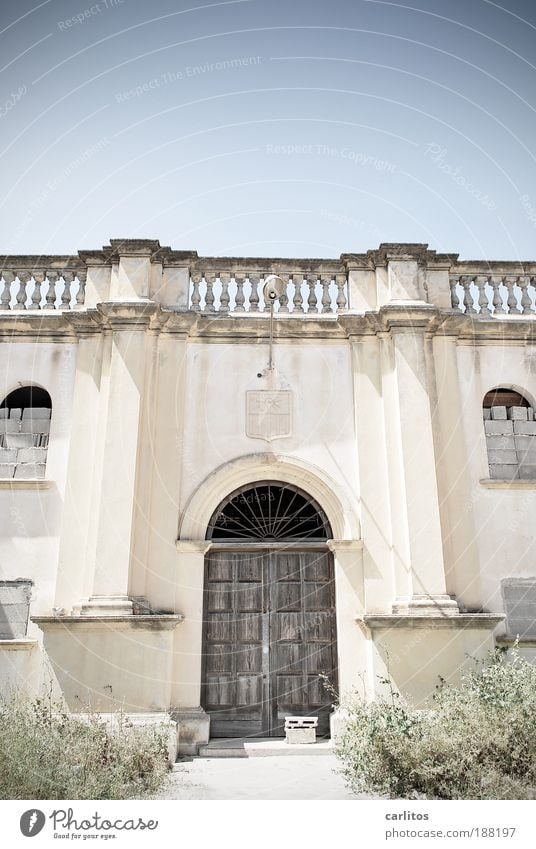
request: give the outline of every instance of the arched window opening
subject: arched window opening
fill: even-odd
[[[520,479],[536,479],[536,429],[535,412],[529,400],[516,390],[498,387],[486,393],[483,402],[483,413],[490,478],[507,480]]]
[[[303,540],[317,541],[330,539],[332,535],[328,520],[318,504],[305,493],[293,486],[276,482],[262,481],[253,486],[249,485],[234,492],[221,504],[210,520],[207,532],[207,539],[243,541],[251,540],[264,541]]]
[[[44,479],[48,447],[52,406],[50,394],[39,386],[23,386],[13,391],[0,403],[0,479]]]

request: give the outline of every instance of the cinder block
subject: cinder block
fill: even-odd
[[[512,406],[507,409],[507,416],[509,420],[523,421],[527,421],[527,408],[520,406]]]
[[[11,463],[15,463],[17,459],[17,451],[14,449],[0,448],[0,464]]]
[[[528,421],[533,421],[534,419],[534,412],[533,408],[529,407],[527,409],[527,417]]]
[[[15,464],[0,463],[0,479],[9,479],[13,478],[15,469]]]
[[[514,438],[515,446],[517,451],[521,453],[532,450],[536,450],[536,435],[528,435],[516,434]]]
[[[532,450],[519,452],[517,453],[518,459],[518,463],[525,465],[536,465],[536,449]]]
[[[514,421],[513,424],[514,434],[529,435],[536,435],[536,421],[528,422],[530,421]]]
[[[510,480],[518,478],[518,465],[510,465],[490,464],[489,469],[490,479]]]
[[[485,421],[491,419],[491,408],[483,408],[483,418]]]
[[[489,464],[500,464],[502,465],[517,464],[518,460],[516,450],[488,450],[488,460]]]
[[[16,466],[14,478],[17,479],[41,479],[45,477],[45,463],[20,463]]]
[[[484,427],[486,435],[510,435],[514,433],[514,425],[517,424],[512,421],[505,420],[499,421],[484,421]]]
[[[50,419],[23,419],[21,422],[21,432],[26,433],[49,433],[50,429]]]
[[[285,733],[286,744],[310,744],[316,742],[316,728],[295,728],[293,729],[287,729]]]
[[[5,419],[9,417],[9,412],[8,408],[0,408],[0,419]]]
[[[20,420],[8,419],[0,419],[0,433],[18,433],[20,430]]]
[[[519,466],[519,479],[536,479],[536,463],[530,464],[521,463]]]
[[[12,419],[21,419],[22,409],[23,408],[11,408],[10,411],[10,416],[8,416]]]
[[[486,439],[486,443],[488,451],[493,450],[516,450],[516,442],[513,435],[506,436],[502,435],[497,436],[488,436]]]
[[[48,449],[44,448],[37,448],[34,447],[30,448],[23,448],[18,450],[17,455],[17,463],[46,463],[46,460]]]
[[[492,406],[491,409],[491,420],[507,420],[507,410],[506,406]]]
[[[31,419],[50,419],[51,413],[51,408],[45,408],[29,407],[24,409],[22,415],[22,420]]]
[[[33,434],[13,433],[7,433],[5,437],[7,448],[15,449],[24,448],[30,448],[33,446],[34,438]]]

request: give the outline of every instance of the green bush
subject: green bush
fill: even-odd
[[[161,727],[134,728],[123,716],[119,716],[112,731],[94,714],[69,714],[49,697],[32,701],[16,696],[0,703],[0,799],[116,799],[139,798],[160,788],[168,772],[166,731]]]
[[[437,688],[432,709],[424,711],[412,708],[396,693],[369,703],[357,699],[348,706],[349,723],[335,751],[342,762],[342,773],[353,791],[379,794],[395,798],[462,799],[535,799],[536,793],[536,667],[523,660],[516,647],[507,660],[504,650],[494,650],[484,662],[477,662],[474,670],[464,675],[458,687],[441,681]]]

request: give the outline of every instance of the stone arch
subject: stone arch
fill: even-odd
[[[266,453],[241,456],[217,468],[197,487],[185,507],[180,519],[178,538],[182,540],[199,540],[204,539],[211,516],[224,499],[232,492],[242,486],[269,479],[292,484],[309,494],[321,507],[329,520],[335,539],[357,540],[361,538],[360,525],[355,503],[347,492],[320,468],[310,463],[287,456]]]

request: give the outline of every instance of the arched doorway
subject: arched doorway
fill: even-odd
[[[327,517],[315,501],[295,486],[275,481],[261,481],[234,491],[220,504],[209,522],[207,537],[212,543],[205,561],[203,640],[202,705],[211,718],[211,737],[283,736],[285,715],[319,716],[319,735],[328,733],[332,696],[324,685],[325,680],[337,688],[337,664],[334,573],[332,556],[326,544],[332,533]]]

